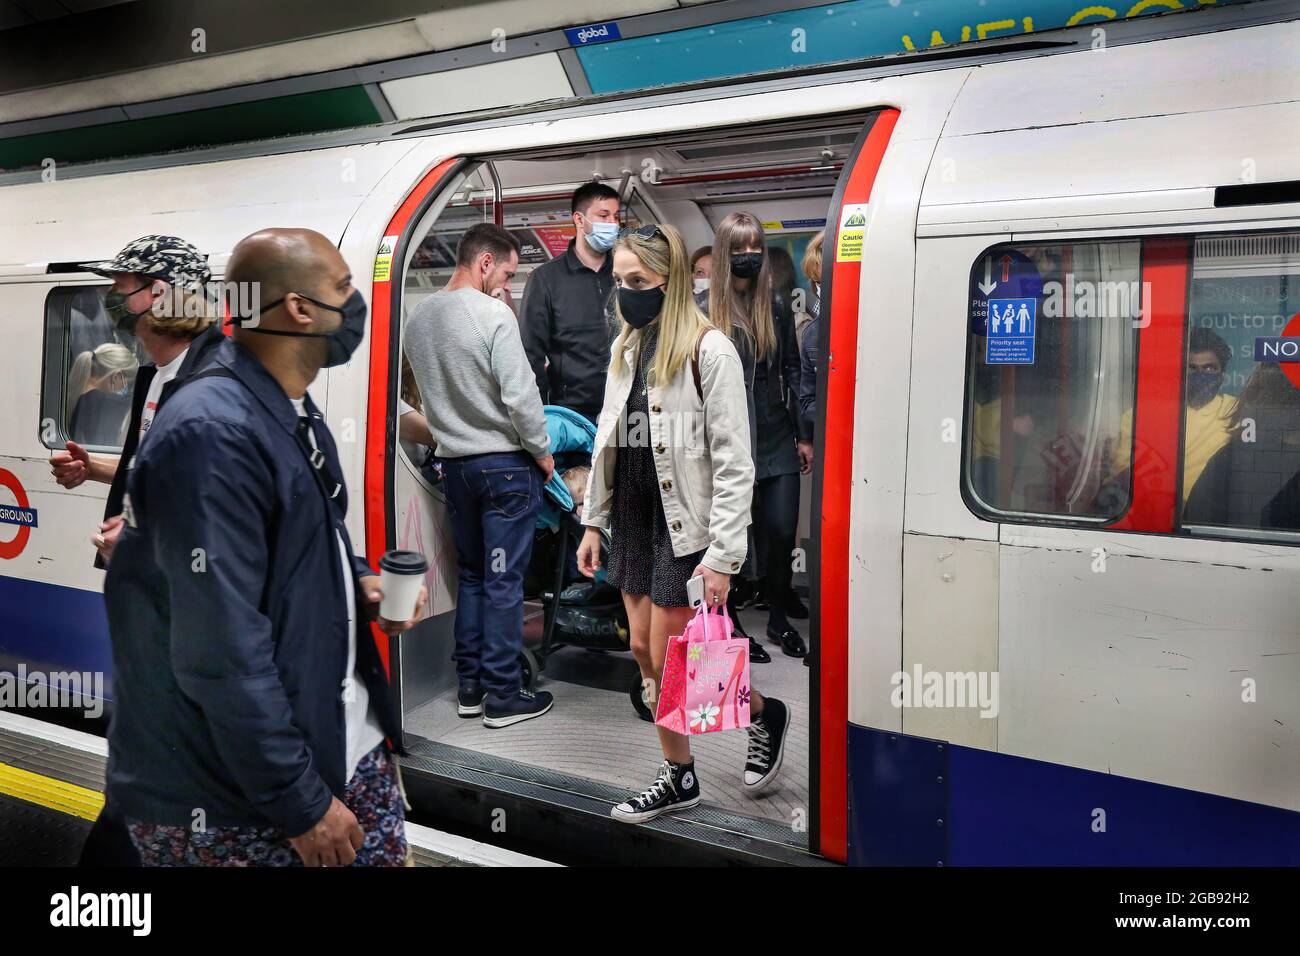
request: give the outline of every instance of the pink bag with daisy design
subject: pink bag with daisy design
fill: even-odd
[[[733,638],[733,626],[725,607],[713,612],[701,607],[682,633],[669,639],[662,678],[656,720],[657,725],[680,734],[695,735],[749,727],[750,722],[749,642],[746,638]]]

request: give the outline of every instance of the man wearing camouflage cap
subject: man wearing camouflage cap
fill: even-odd
[[[224,337],[205,292],[212,275],[204,256],[191,244],[173,236],[146,235],[130,243],[112,260],[80,263],[78,268],[113,279],[113,286],[105,298],[105,309],[119,331],[135,335],[154,364],[141,367],[136,379],[130,422],[120,457],[91,455],[80,445],[69,440],[65,450],[56,452],[49,458],[54,477],[64,488],[75,488],[87,479],[110,483],[104,522],[92,540],[97,550],[96,566],[105,567],[120,528],[127,469],[118,467],[121,461],[129,463],[159,407],[177,386],[201,368]]]
[[[102,525],[92,539],[97,551],[95,566],[106,567],[122,525],[123,499],[130,462],[153,421],[156,411],[181,383],[205,367],[224,337],[206,289],[212,275],[204,256],[192,244],[172,236],[148,235],[131,242],[112,260],[82,263],[78,267],[114,280],[104,307],[117,329],[135,335],[154,364],[141,366],[135,380],[131,417],[120,458],[90,454],[73,441],[50,457],[51,469],[60,486],[73,489],[88,479],[111,484]],[[86,840],[81,859],[82,866],[139,865],[139,859],[123,824],[112,809],[106,807]]]

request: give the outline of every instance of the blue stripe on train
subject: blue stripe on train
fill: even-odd
[[[848,737],[849,863],[857,865],[1045,865],[1196,866],[1300,864],[1300,813],[1205,793],[849,724]],[[1098,810],[1104,811],[1105,831],[1094,829]]]
[[[0,576],[0,670],[14,672],[19,664],[25,664],[28,672],[90,671],[104,673],[106,698],[112,699],[111,670],[111,652],[106,614],[102,593],[12,577]]]

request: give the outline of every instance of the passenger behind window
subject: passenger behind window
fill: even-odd
[[[67,411],[66,430],[73,441],[90,446],[122,446],[131,409],[131,392],[140,363],[131,350],[120,344],[108,342],[91,351],[83,351],[76,358],[69,373],[65,407]]]
[[[1183,523],[1213,525],[1250,529],[1300,531],[1300,392],[1275,363],[1260,363],[1244,387],[1231,420],[1228,440],[1208,461],[1186,500]]]
[[[1207,328],[1194,328],[1190,336],[1188,345],[1183,476],[1183,498],[1185,502],[1212,457],[1228,442],[1237,400],[1232,396],[1220,392],[1232,351],[1221,337]],[[1131,465],[1133,426],[1133,411],[1129,408],[1121,419],[1120,431],[1113,457],[1115,476],[1127,487],[1127,473]]]

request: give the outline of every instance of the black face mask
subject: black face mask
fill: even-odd
[[[764,255],[760,252],[748,252],[731,255],[730,266],[732,275],[738,278],[755,278],[761,270]]]
[[[119,331],[133,335],[138,319],[151,310],[147,309],[137,312],[131,312],[126,305],[126,301],[132,296],[149,287],[150,283],[146,283],[128,293],[121,293],[114,290],[110,291],[105,295],[104,304],[105,311],[114,325]]]
[[[1200,370],[1188,373],[1187,396],[1188,404],[1195,408],[1200,408],[1207,404],[1218,392],[1224,380],[1224,374],[1220,372],[1206,371]]]
[[[618,306],[623,319],[634,329],[641,329],[658,317],[662,309],[665,297],[665,292],[662,286],[638,290],[618,288]]]
[[[342,323],[337,329],[326,333],[275,330],[252,327],[246,330],[262,334],[296,337],[312,337],[328,339],[327,357],[322,367],[334,367],[345,364],[352,356],[364,336],[368,308],[359,290],[354,290],[341,307],[327,304],[306,296],[301,297],[321,308],[338,313],[342,316]],[[259,310],[259,315],[284,302],[282,297]],[[233,318],[229,324],[237,324]]]

